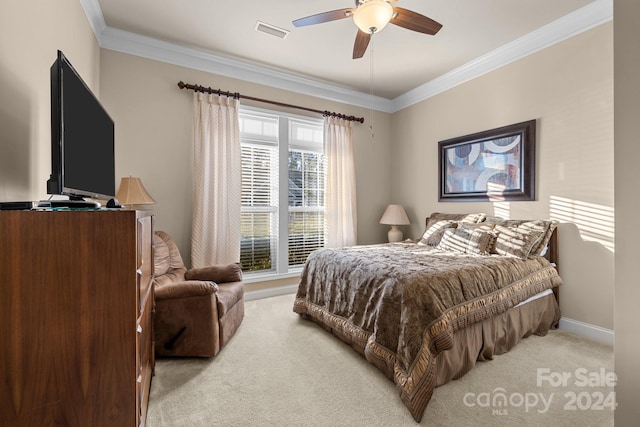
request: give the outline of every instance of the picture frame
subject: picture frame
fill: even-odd
[[[536,119],[437,142],[438,143],[439,159],[438,163],[439,173],[439,201],[534,201],[535,195]]]

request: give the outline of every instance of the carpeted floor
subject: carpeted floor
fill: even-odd
[[[244,322],[230,342],[214,359],[158,359],[152,384],[147,421],[148,427],[199,426],[408,426],[417,425],[399,398],[394,384],[348,346],[311,322],[300,319],[292,310],[294,294],[247,302]],[[493,361],[481,362],[466,376],[436,389],[420,425],[439,426],[613,426],[613,387],[601,384],[611,383],[613,372],[613,349],[560,330],[552,331],[545,337],[532,336],[522,341],[508,354],[495,357]]]

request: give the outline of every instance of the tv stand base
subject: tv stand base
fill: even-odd
[[[38,202],[38,208],[67,208],[72,209],[85,208],[89,208],[96,209],[101,207],[100,203],[95,201],[77,200],[42,200]]]

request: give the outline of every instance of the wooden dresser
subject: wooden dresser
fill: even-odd
[[[145,424],[151,378],[154,365],[152,320],[153,298],[152,289],[153,261],[152,251],[153,217],[150,212],[129,210],[97,210],[93,211],[63,210],[57,211],[0,211],[0,426],[140,426]]]

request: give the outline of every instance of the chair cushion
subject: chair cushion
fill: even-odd
[[[238,302],[243,298],[244,292],[244,286],[243,282],[232,282],[228,283],[218,283],[218,292],[216,293],[217,299],[218,317],[221,318]]]
[[[184,263],[180,255],[178,248],[172,238],[165,231],[155,231],[153,238],[154,262],[154,274],[157,276],[161,276],[174,269],[185,269]]]

